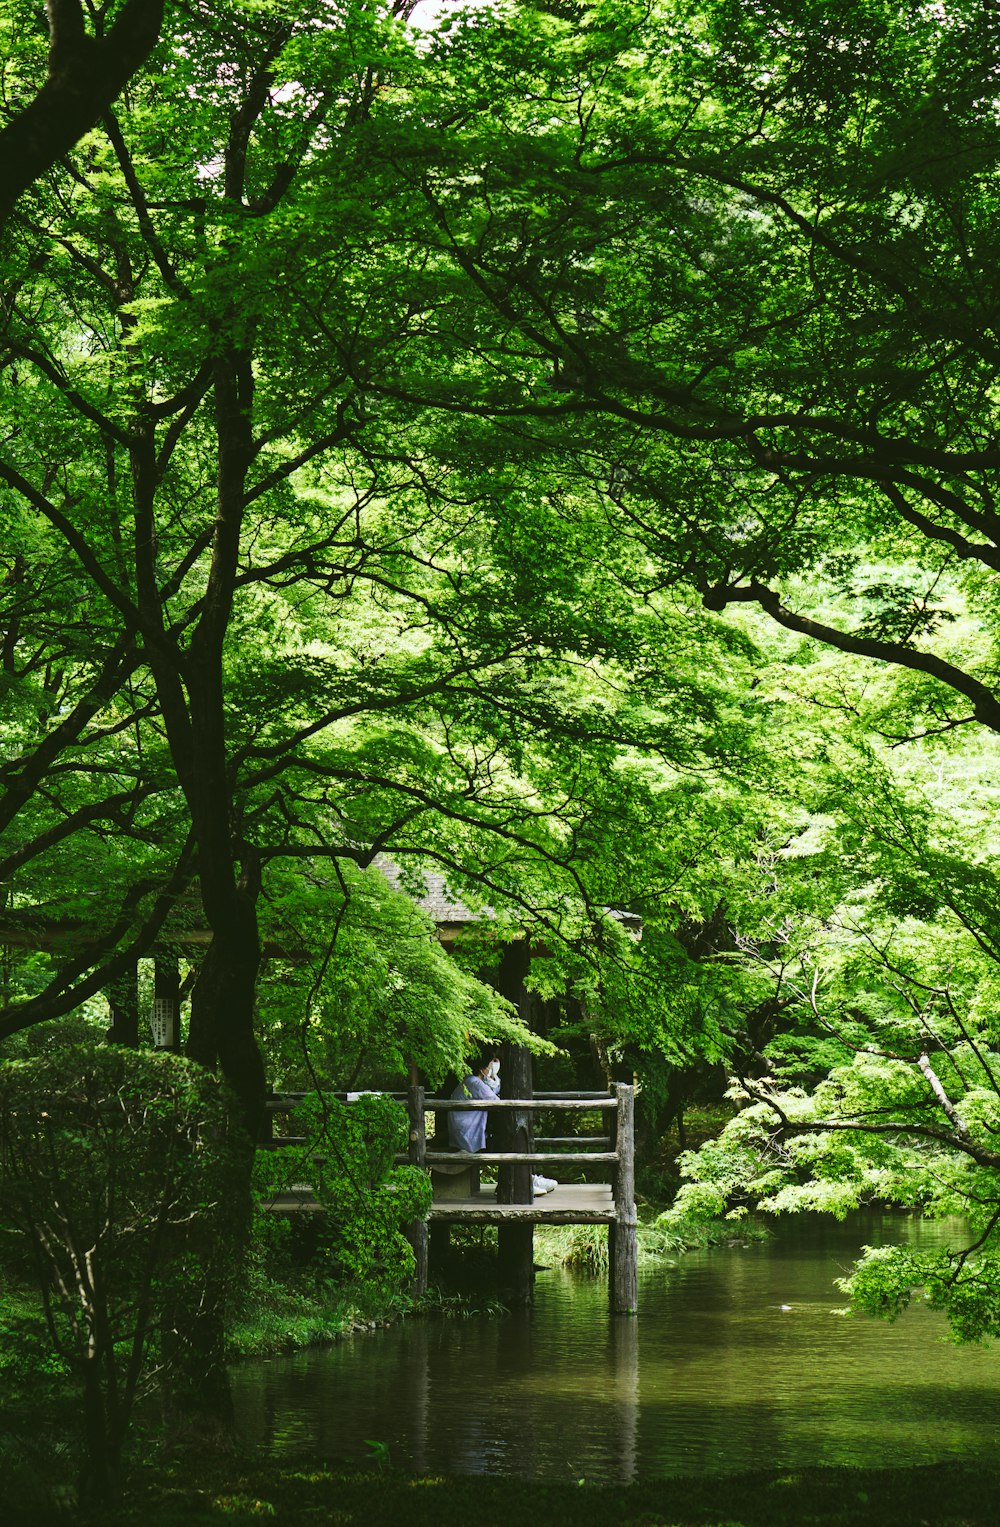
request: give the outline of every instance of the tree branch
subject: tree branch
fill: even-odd
[[[46,0],[50,42],[47,79],[33,100],[0,133],[0,227],[7,218],[18,198],[28,187],[61,159],[97,123],[129,79],[142,67],[158,40],[163,22],[164,0],[127,0],[109,32],[99,39],[86,34],[81,0]]]
[[[1000,732],[1000,702],[992,690],[959,668],[931,654],[895,643],[848,633],[794,612],[786,607],[778,593],[753,579],[747,586],[713,586],[701,588],[703,604],[709,611],[720,611],[732,603],[756,603],[780,625],[840,650],[928,674],[972,702],[976,721],[994,731]]]

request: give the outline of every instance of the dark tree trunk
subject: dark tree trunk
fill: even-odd
[[[231,1445],[235,1422],[231,1389],[225,1361],[225,1292],[213,1270],[207,1268],[200,1284],[191,1290],[198,1303],[180,1304],[174,1310],[170,1327],[161,1333],[166,1362],[164,1396],[168,1428],[173,1439],[197,1444],[201,1448],[224,1450]]]
[[[87,1510],[116,1507],[121,1497],[121,1448],[110,1436],[105,1395],[98,1361],[91,1361],[84,1364],[82,1373],[84,1418],[84,1454],[78,1488],[80,1506]]]
[[[133,963],[111,986],[109,992],[110,1017],[111,1021],[108,1036],[109,1042],[135,1048],[139,1046],[139,1016],[138,971],[137,963]]]
[[[0,133],[0,226],[20,195],[39,177],[55,165],[85,133],[95,127],[130,77],[143,65],[158,40],[163,18],[163,0],[126,0],[113,25],[98,39],[86,33],[80,0],[51,0],[47,7],[50,43],[48,78],[38,93]]]
[[[239,889],[233,893],[234,917],[216,929],[193,991],[187,1054],[207,1068],[220,1070],[236,1096],[246,1133],[245,1175],[239,1195],[240,1203],[226,1232],[243,1242],[248,1234],[250,1218],[250,1182],[256,1146],[262,1132],[265,1115],[266,1083],[263,1062],[254,1032],[255,989],[261,957],[255,907],[251,897]],[[189,1310],[178,1310],[172,1340],[169,1409],[173,1433],[226,1443],[233,1432],[233,1407],[225,1360],[225,1298],[223,1289],[214,1286],[209,1272],[202,1302]]]
[[[250,1140],[256,1145],[263,1129],[266,1080],[263,1062],[254,1031],[256,986],[260,962],[260,946],[255,908],[248,898],[236,892],[236,915],[227,926],[216,928],[192,993],[191,1013],[186,1054],[209,1069],[219,1068],[239,1101],[245,1127]]]

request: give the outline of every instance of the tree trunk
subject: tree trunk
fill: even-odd
[[[263,1063],[254,1030],[256,986],[260,960],[260,947],[255,910],[249,899],[236,894],[243,902],[229,926],[216,927],[192,994],[191,1015],[186,1054],[208,1069],[219,1069],[239,1101],[243,1122],[251,1143],[256,1145],[263,1127],[267,1085]]]
[[[108,994],[110,1010],[110,1027],[108,1035],[109,1042],[135,1048],[139,1047],[139,1021],[138,966],[134,962],[111,986]]]
[[[199,1303],[179,1304],[173,1312],[170,1328],[161,1333],[165,1362],[164,1398],[169,1431],[172,1439],[196,1444],[202,1450],[225,1451],[232,1445],[235,1421],[231,1390],[225,1360],[226,1290],[212,1269],[206,1269],[200,1284],[192,1287],[192,1296],[197,1295]]]
[[[80,1506],[86,1510],[112,1508],[118,1505],[121,1495],[121,1469],[120,1448],[113,1444],[109,1435],[106,1401],[98,1361],[92,1360],[83,1365],[82,1380],[84,1416],[84,1454],[78,1489]]]

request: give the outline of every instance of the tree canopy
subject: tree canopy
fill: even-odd
[[[385,855],[412,892],[430,868],[490,917],[497,941],[521,935],[548,952],[535,983],[584,995],[606,1040],[670,1059],[724,1059],[758,1099],[731,1136],[774,1117],[799,1202],[836,1180],[846,1201],[914,1177],[914,1140],[991,1173],[994,848],[989,770],[999,726],[994,579],[997,567],[996,17],[980,4],[934,5],[524,4],[433,10],[362,3],[276,9],[230,0],[210,13],[178,9],[95,91],[66,140],[21,168],[2,264],[3,749],[0,836],[9,960],[0,1035],[9,1042],[90,1002],[165,941],[192,952],[190,1056],[225,1073],[253,1124],[265,1095],[261,1040],[324,1028],[315,1053],[341,1078],[364,1052],[443,1074],[477,1034],[512,1032],[510,1011],[432,949],[429,927],[377,873]],[[7,135],[49,90],[35,7],[8,4]],[[608,914],[624,907],[645,919],[638,944]],[[887,1126],[857,1131],[864,1089]],[[100,16],[109,44],[138,3]],[[892,1135],[896,1166],[867,1160]],[[796,1113],[783,1083],[809,1092]]]

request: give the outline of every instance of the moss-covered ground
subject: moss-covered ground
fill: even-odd
[[[539,1483],[502,1478],[407,1476],[390,1471],[363,1473],[233,1460],[226,1464],[147,1469],[134,1477],[130,1502],[118,1512],[100,1514],[100,1527],[221,1527],[225,1524],[318,1524],[357,1527],[552,1527],[709,1527],[802,1527],[806,1524],[878,1523],[885,1527],[954,1527],[995,1522],[1000,1514],[1000,1473],[946,1464],[907,1470],[822,1469],[652,1481],[628,1486]],[[49,1522],[74,1520],[96,1527],[96,1520],[39,1515],[9,1516],[9,1527],[46,1527]]]

